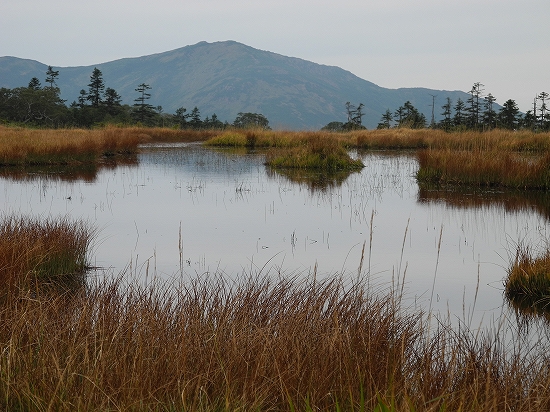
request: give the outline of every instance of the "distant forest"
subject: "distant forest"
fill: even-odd
[[[186,128],[193,129],[222,129],[230,126],[239,128],[256,127],[269,129],[269,121],[264,115],[255,113],[239,113],[232,123],[222,122],[215,113],[203,119],[199,110],[196,106],[190,111],[183,107],[178,108],[173,114],[164,112],[162,107],[150,104],[150,85],[143,83],[136,86],[134,105],[122,104],[121,96],[112,88],[106,86],[101,71],[96,68],[92,71],[87,89],[81,89],[78,97],[67,106],[66,101],[61,99],[57,79],[60,73],[48,65],[43,86],[38,78],[32,78],[27,87],[10,88],[0,88],[0,123],[49,128],[73,127],[87,128],[109,124]],[[543,91],[534,98],[532,110],[521,114],[515,101],[510,99],[498,107],[495,97],[490,93],[484,95],[484,85],[478,82],[471,87],[467,101],[459,99],[454,103],[449,97],[441,108],[442,121],[435,122],[435,97],[432,104],[432,113],[430,121],[408,101],[393,111],[388,108],[382,115],[378,125],[378,129],[401,128],[436,128],[448,131],[478,130],[482,131],[500,128],[513,130],[522,129],[537,131],[550,131],[550,112],[547,106],[549,94]],[[356,106],[346,102],[347,122],[332,121],[322,129],[333,131],[365,129],[362,122],[364,104]]]
[[[416,129],[427,128],[435,128],[449,131],[458,131],[473,130],[484,131],[499,128],[512,130],[525,129],[536,131],[550,131],[550,112],[547,105],[549,94],[543,91],[535,97],[533,103],[533,109],[528,111],[524,114],[520,112],[515,101],[510,99],[497,109],[495,97],[490,93],[484,95],[483,84],[476,82],[469,92],[470,96],[465,102],[459,98],[454,104],[448,96],[445,104],[441,106],[443,119],[435,123],[435,106],[433,102],[431,121],[427,120],[425,115],[420,113],[409,100],[394,111],[389,109],[382,115],[377,128],[381,129],[398,128],[403,127]],[[347,102],[346,109],[348,118],[346,122],[331,122],[322,129],[336,131],[362,129],[363,104],[355,106]]]
[[[154,106],[149,103],[151,86],[143,83],[136,86],[136,97],[133,105],[122,104],[121,96],[112,88],[106,86],[100,69],[94,68],[87,89],[81,89],[78,98],[67,107],[65,100],[60,99],[60,90],[56,82],[60,72],[49,66],[45,78],[45,87],[36,76],[31,79],[27,87],[10,88],[0,88],[0,122],[24,126],[57,128],[76,127],[87,128],[109,124],[186,128],[193,129],[220,129],[230,126],[242,128],[251,127],[269,128],[269,121],[264,115],[255,113],[239,113],[231,124],[219,120],[215,113],[202,119],[199,108],[195,107],[190,111],[183,107],[178,108],[174,114],[164,113],[162,106]]]

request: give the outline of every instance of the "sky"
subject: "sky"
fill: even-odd
[[[476,82],[483,83],[484,95],[491,93],[499,104],[509,99],[515,100],[522,112],[532,108],[534,97],[542,91],[550,92],[550,0],[542,0],[231,0],[0,0],[0,56],[12,56],[34,60],[56,67],[92,65],[127,57],[137,57],[171,50],[204,41],[211,42],[233,40],[255,48],[345,69],[364,79],[386,88],[423,87],[434,89],[469,91]],[[443,97],[435,105],[446,103]]]

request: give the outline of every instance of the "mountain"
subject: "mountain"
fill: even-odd
[[[69,104],[78,99],[80,89],[87,89],[94,66],[101,70],[106,87],[111,87],[121,95],[123,102],[131,105],[138,96],[135,90],[139,84],[146,83],[152,87],[149,103],[155,106],[162,105],[164,113],[174,113],[177,108],[184,107],[189,111],[195,106],[199,108],[203,118],[216,113],[220,120],[232,122],[239,112],[252,112],[265,114],[273,128],[302,129],[318,129],[332,121],[347,121],[345,103],[350,102],[355,105],[365,104],[363,123],[368,128],[375,128],[384,112],[388,109],[393,111],[408,100],[430,120],[432,111],[432,95],[437,95],[435,110],[436,119],[440,118],[441,108],[448,96],[455,102],[460,96],[464,101],[469,97],[465,92],[433,90],[424,88],[409,88],[391,89],[380,87],[338,67],[322,65],[307,61],[253,48],[233,41],[210,43],[204,42],[167,52],[134,58],[126,58],[90,66],[68,67],[53,67],[59,71],[58,84],[61,90],[61,96]],[[44,84],[47,65],[39,62],[13,57],[0,57],[0,87],[14,88],[28,85],[31,78],[36,77]]]

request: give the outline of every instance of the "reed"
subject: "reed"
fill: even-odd
[[[35,292],[32,296],[24,293],[0,306],[0,407],[5,410],[105,411],[110,410],[368,410],[431,411],[454,410],[499,411],[505,410],[542,411],[550,407],[550,375],[547,350],[510,351],[498,338],[466,331],[455,331],[444,323],[430,335],[422,313],[406,311],[393,293],[368,289],[364,283],[347,283],[339,276],[320,281],[313,278],[287,278],[282,275],[257,275],[229,281],[221,274],[196,276],[184,284],[143,286],[122,283],[122,277],[98,283],[71,295]]]
[[[547,250],[539,256],[535,256],[529,248],[519,245],[517,251],[515,260],[509,268],[505,284],[505,292],[506,296],[513,305],[523,311],[533,312],[542,314],[550,312],[550,250]]]
[[[519,189],[539,189],[546,190],[550,188],[550,153],[542,156],[532,156],[495,150],[487,151],[458,151],[433,149],[418,152],[419,167],[417,178],[420,182],[450,185],[469,185],[483,187],[503,187]]]
[[[364,166],[360,159],[353,159],[339,142],[324,135],[312,135],[299,146],[287,149],[280,149],[268,152],[266,158],[266,164],[271,167],[277,169],[315,169],[332,172],[361,170]]]
[[[61,130],[52,130],[13,128],[0,127],[0,165],[16,165],[61,164],[74,164],[95,161],[102,156],[110,156],[121,153],[136,153],[138,144],[146,140],[147,136],[130,129],[111,128],[92,130],[69,129]]]
[[[84,272],[87,266],[88,249],[93,238],[93,232],[85,223],[78,221],[71,221],[66,218],[40,220],[28,217],[4,216],[0,225],[0,283],[2,287],[3,293],[14,287],[28,286],[32,280],[45,281],[65,280],[80,277]]]
[[[390,129],[350,132],[349,136],[351,140],[356,142],[354,146],[359,148],[368,149],[443,149],[463,151],[474,151],[479,150],[488,151],[495,150],[509,152],[550,152],[550,133],[536,133],[528,131],[513,131],[496,129],[486,132],[471,131],[448,133],[442,130],[422,129],[412,129],[400,128],[398,129]]]

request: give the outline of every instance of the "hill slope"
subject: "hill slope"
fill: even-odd
[[[395,110],[408,100],[430,120],[431,114],[432,94],[437,96],[435,112],[437,119],[447,96],[455,102],[459,96],[465,101],[467,94],[457,91],[443,91],[418,88],[390,89],[380,87],[338,67],[321,65],[304,60],[259,50],[233,41],[211,43],[204,42],[167,52],[135,58],[126,58],[92,66],[70,67],[53,67],[60,72],[58,82],[62,97],[69,103],[78,99],[80,89],[87,89],[94,66],[102,71],[106,86],[113,88],[122,96],[124,103],[132,104],[137,95],[135,89],[141,82],[152,86],[150,103],[154,106],[162,105],[164,112],[173,113],[179,107],[186,107],[189,111],[197,105],[203,118],[216,113],[220,120],[233,121],[238,112],[253,112],[265,114],[274,128],[317,129],[332,121],[346,121],[345,102],[365,104],[363,124],[370,128],[375,128],[386,109]],[[0,57],[0,87],[14,88],[27,85],[32,76],[44,82],[47,65],[35,61],[9,57]]]

